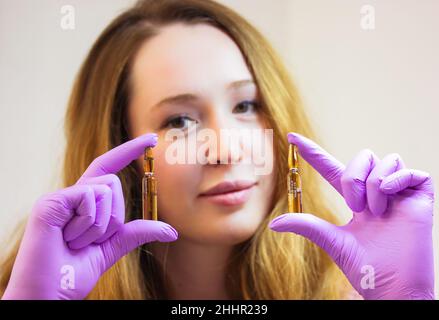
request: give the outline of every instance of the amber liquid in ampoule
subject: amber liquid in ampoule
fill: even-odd
[[[288,165],[289,169],[287,177],[288,202],[288,211],[298,213],[302,212],[302,185],[300,176],[299,172],[297,147],[293,144],[289,144],[289,148]]]
[[[142,197],[143,195],[142,203],[143,219],[151,220],[158,220],[157,211],[157,182],[153,172],[154,168],[154,159],[152,155],[152,148],[146,148],[144,158],[144,175],[142,181]]]

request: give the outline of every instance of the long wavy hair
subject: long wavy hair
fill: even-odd
[[[274,134],[274,171],[275,187],[273,191],[271,207],[264,220],[250,239],[236,246],[235,253],[227,271],[228,289],[232,297],[240,299],[336,299],[345,298],[350,286],[340,270],[321,249],[303,237],[289,233],[275,233],[267,227],[269,221],[279,214],[287,212],[286,184],[287,160],[287,132],[296,131],[312,139],[317,140],[304,109],[297,90],[279,56],[261,33],[236,12],[212,0],[142,0],[122,13],[111,22],[96,40],[77,74],[69,100],[65,120],[66,147],[63,168],[63,187],[71,186],[75,183],[94,158],[129,139],[127,117],[127,107],[130,101],[130,77],[133,59],[137,51],[144,42],[160,33],[160,28],[173,23],[196,24],[208,24],[225,32],[239,47],[259,89],[263,116]],[[135,250],[121,259],[103,275],[87,298],[92,299],[168,299],[165,280],[166,276],[159,262],[150,252],[151,247],[146,243],[143,250]],[[303,201],[305,210],[333,223],[339,223],[325,202],[318,180],[318,174],[307,164],[302,161]],[[138,172],[134,162],[118,174],[123,186],[127,216],[126,220],[141,218],[141,198]],[[16,233],[17,241],[2,264],[0,282],[0,293],[5,291],[22,236],[22,231]]]

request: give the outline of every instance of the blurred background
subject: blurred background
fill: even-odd
[[[408,167],[424,170],[432,174],[437,191],[439,179],[439,123],[439,1],[435,0],[361,0],[219,0],[224,4],[234,8],[258,28],[271,42],[283,58],[297,85],[319,136],[322,146],[345,164],[361,149],[370,148],[381,158],[389,153],[398,152]],[[1,179],[0,240],[4,245],[17,222],[28,214],[34,202],[40,195],[58,189],[64,147],[63,120],[67,101],[75,74],[97,36],[114,17],[135,2],[130,0],[37,0],[0,0],[0,161]],[[351,214],[341,197],[322,179],[327,197],[346,222]],[[75,28],[65,30],[61,24],[66,4],[74,8]],[[438,212],[436,203],[434,234],[436,279],[439,275],[438,244],[439,237]],[[436,280],[436,296],[439,286]]]

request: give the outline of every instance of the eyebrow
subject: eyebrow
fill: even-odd
[[[168,104],[172,104],[185,103],[199,100],[199,97],[197,95],[190,93],[183,93],[185,94],[180,94],[168,97],[161,100],[152,107],[159,107]],[[227,87],[228,90],[236,89],[243,86],[248,85],[255,85],[255,82],[251,79],[244,79],[246,80],[241,80],[230,83]]]

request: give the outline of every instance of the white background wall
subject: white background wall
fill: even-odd
[[[408,167],[425,170],[432,174],[438,191],[439,173],[438,130],[439,109],[439,1],[433,0],[273,0],[222,0],[221,2],[236,9],[261,30],[279,51],[298,85],[315,126],[325,148],[346,164],[362,148],[371,148],[380,158],[391,152],[399,152]],[[62,126],[66,103],[74,76],[92,43],[111,19],[135,1],[127,0],[38,0],[0,0],[0,180],[0,239],[5,239],[19,219],[28,213],[33,203],[41,194],[57,189],[64,145]],[[76,28],[72,31],[63,30],[60,26],[62,5],[74,5],[76,16]],[[363,30],[360,26],[361,16],[360,9],[365,4],[375,7],[375,30]],[[350,213],[342,199],[322,181],[328,196],[347,221]],[[439,230],[437,208],[435,214],[435,251],[438,251]],[[439,270],[439,263],[436,255],[436,270]]]

